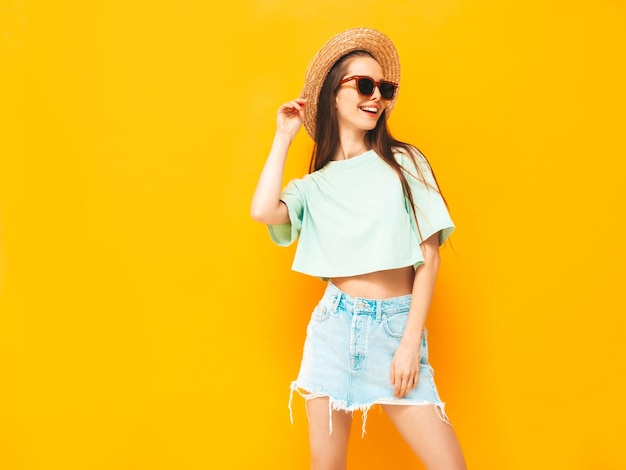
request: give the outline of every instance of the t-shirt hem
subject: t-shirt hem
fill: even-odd
[[[301,268],[295,265],[291,267],[293,271],[319,278],[326,281],[332,278],[354,276],[368,274],[374,272],[402,268],[411,266],[415,268],[425,262],[422,258],[416,258],[397,262],[391,265],[377,266],[372,266],[360,269],[348,271],[339,271],[331,273],[325,273],[323,274],[317,273],[313,270],[306,270],[305,268]]]

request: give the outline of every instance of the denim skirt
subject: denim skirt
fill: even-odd
[[[411,295],[382,299],[373,299],[353,297],[341,291],[329,281],[325,293],[313,311],[308,326],[298,378],[291,385],[291,397],[295,391],[308,400],[319,397],[329,397],[329,425],[332,433],[332,410],[342,410],[352,412],[358,410],[363,412],[363,433],[368,411],[374,404],[401,405],[434,405],[441,419],[448,422],[445,412],[445,404],[440,400],[434,380],[434,372],[428,361],[427,330],[423,332],[420,350],[420,369],[418,385],[403,398],[394,397],[390,377],[391,362],[399,345],[407,322],[411,299]],[[291,411],[291,400],[290,396],[289,405]]]

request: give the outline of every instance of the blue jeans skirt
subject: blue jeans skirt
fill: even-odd
[[[440,400],[433,376],[434,372],[428,361],[427,330],[423,332],[420,350],[420,371],[418,385],[403,398],[394,397],[390,377],[391,362],[401,340],[408,317],[411,295],[382,299],[371,299],[349,296],[329,281],[325,293],[313,311],[308,326],[300,370],[296,381],[292,382],[289,404],[290,412],[293,392],[296,391],[307,400],[320,397],[329,397],[329,426],[332,433],[332,410],[363,411],[363,433],[368,411],[374,404],[399,405],[434,405],[441,419],[449,422],[444,410],[445,404]]]

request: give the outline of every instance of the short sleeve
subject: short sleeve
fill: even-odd
[[[416,162],[420,170],[416,172],[416,167],[411,158],[403,154],[397,154],[397,159],[404,169],[412,194],[415,207],[416,220],[407,198],[406,205],[411,218],[411,223],[416,235],[421,243],[435,233],[439,233],[439,244],[442,245],[452,233],[455,227],[429,164],[425,157],[420,153],[416,151]]]
[[[271,240],[279,246],[286,246],[290,245],[298,238],[301,229],[304,212],[304,197],[297,180],[291,180],[281,193],[280,200],[287,205],[290,221],[289,223],[274,225],[268,225],[268,228]]]

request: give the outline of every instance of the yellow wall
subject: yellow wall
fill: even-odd
[[[624,187],[626,148],[624,141],[626,8],[621,1],[527,2],[430,0],[420,1],[240,1],[217,6],[197,0],[144,1],[0,0],[0,468],[10,470],[198,469],[307,468],[306,418],[301,398],[294,399],[294,426],[288,422],[288,386],[297,371],[307,317],[324,285],[289,270],[294,248],[277,248],[248,216],[249,200],[272,138],[276,106],[299,93],[307,61],[331,35],[348,27],[364,25],[384,30],[397,44],[403,64],[402,91],[390,124],[398,137],[415,143],[430,157],[458,225],[451,247],[444,248],[442,272],[429,322],[431,356],[439,386],[472,469],[617,469],[626,467],[622,426],[626,417],[624,265]],[[383,414],[371,412],[366,437],[352,436],[350,468],[406,468],[415,462]],[[287,178],[305,173],[311,144],[304,132],[296,139],[287,170]]]

